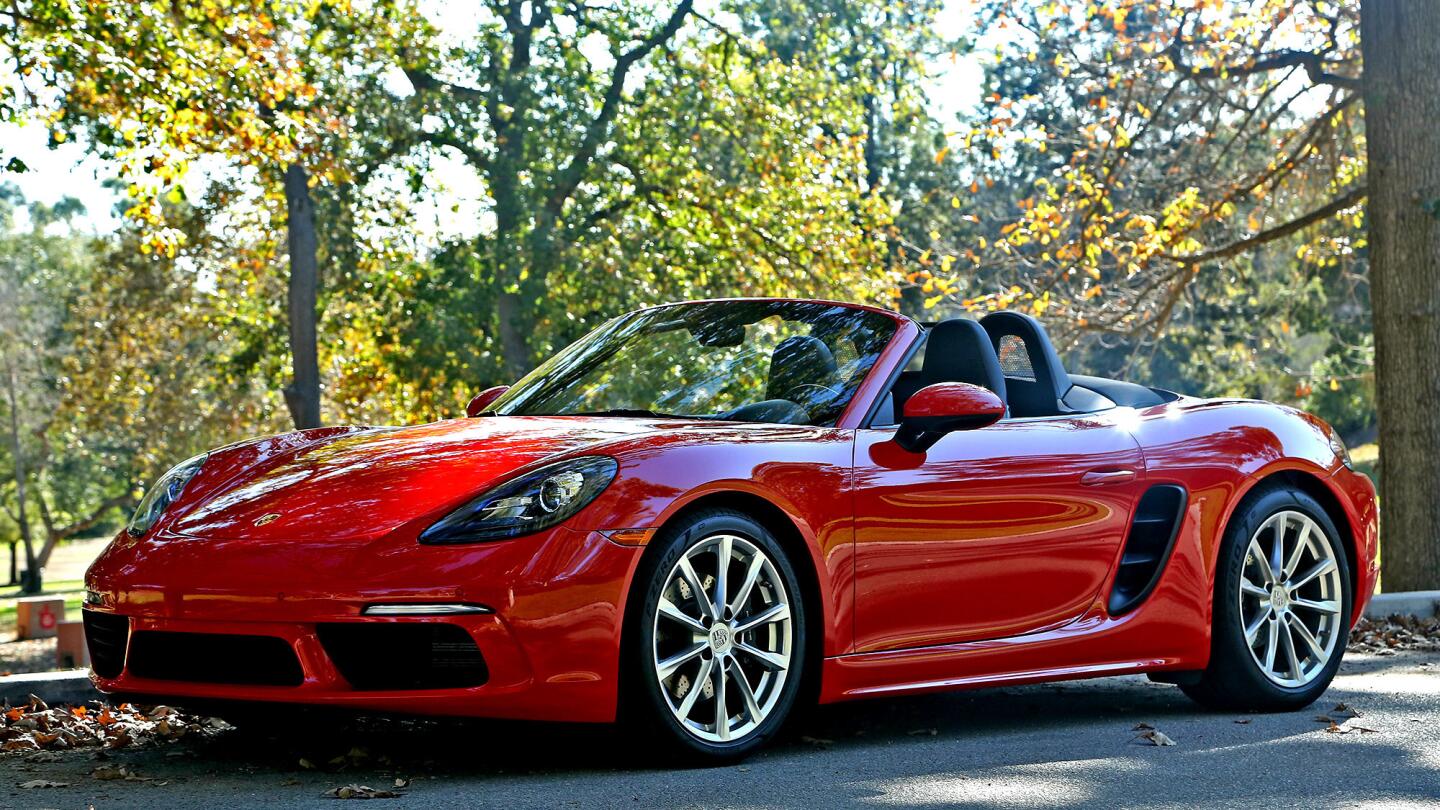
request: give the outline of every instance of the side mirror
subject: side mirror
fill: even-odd
[[[1005,405],[996,394],[982,387],[966,383],[938,383],[926,387],[911,395],[904,405],[903,416],[894,440],[904,449],[913,453],[924,453],[944,435],[952,431],[976,429],[990,425],[1002,417],[1005,411]]]
[[[498,398],[509,390],[509,386],[502,385],[485,389],[472,398],[466,408],[466,417],[476,417]]]

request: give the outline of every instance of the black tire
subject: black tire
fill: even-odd
[[[1233,516],[1225,532],[1217,566],[1213,606],[1212,646],[1210,662],[1196,683],[1182,685],[1182,690],[1200,705],[1216,710],[1273,712],[1298,710],[1316,701],[1333,680],[1343,657],[1353,606],[1352,584],[1346,551],[1338,531],[1321,504],[1305,492],[1282,485],[1270,485],[1248,497]],[[1250,541],[1267,520],[1283,512],[1298,512],[1312,520],[1320,529],[1339,570],[1340,613],[1337,618],[1339,637],[1329,658],[1309,682],[1298,686],[1284,686],[1268,678],[1247,645],[1239,601],[1241,577]]]
[[[623,639],[621,720],[654,753],[682,765],[718,765],[741,759],[773,739],[791,713],[808,675],[806,671],[808,646],[805,598],[792,564],[772,533],[754,517],[732,509],[710,509],[687,516],[658,534],[636,574]],[[746,540],[767,555],[786,592],[782,596],[789,606],[789,665],[778,689],[778,698],[764,719],[742,737],[725,743],[703,739],[683,726],[668,703],[665,689],[656,670],[656,616],[668,579],[683,554],[717,535],[732,535]],[[723,656],[707,650],[704,659],[720,662]],[[698,674],[693,688],[699,688]]]

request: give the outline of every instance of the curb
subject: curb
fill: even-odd
[[[67,703],[80,704],[103,697],[89,679],[88,670],[67,670],[58,672],[30,673],[0,677],[0,701],[15,706],[27,703],[32,693],[51,705]]]
[[[1365,611],[1365,617],[1373,619],[1382,619],[1394,615],[1403,615],[1424,618],[1429,618],[1440,615],[1440,590],[1385,593],[1374,595]]]

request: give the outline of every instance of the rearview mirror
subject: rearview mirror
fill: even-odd
[[[509,386],[502,385],[485,389],[473,397],[466,408],[466,416],[471,417],[477,416],[482,412],[493,402],[509,390]]]
[[[1005,405],[996,394],[982,387],[966,383],[939,383],[925,387],[911,395],[905,403],[901,423],[894,440],[904,449],[913,453],[923,453],[948,432],[980,428],[992,424],[1004,415]]]

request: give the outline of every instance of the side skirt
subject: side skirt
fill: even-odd
[[[1132,674],[1203,669],[1208,657],[1208,634],[1177,632],[1177,627],[1144,610],[1118,618],[1108,617],[1099,603],[1082,618],[1057,630],[1003,639],[841,656],[824,659],[820,703],[827,703],[875,697]]]

